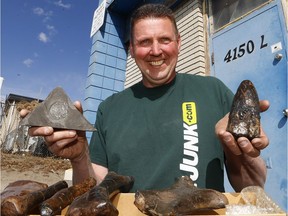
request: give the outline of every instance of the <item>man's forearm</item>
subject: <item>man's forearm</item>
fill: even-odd
[[[242,155],[235,156],[237,155],[231,155],[226,157],[226,165],[228,172],[228,176],[231,184],[236,192],[240,191],[245,187],[253,185],[264,187],[267,172],[265,163],[261,157],[260,156],[253,158],[243,154]],[[229,157],[233,157],[234,158],[229,158]]]
[[[76,184],[81,182],[90,177],[94,177],[96,180],[95,176],[90,159],[88,147],[87,145],[85,148],[85,150],[79,159],[71,161],[72,169],[73,173],[72,176],[72,180],[73,184]]]

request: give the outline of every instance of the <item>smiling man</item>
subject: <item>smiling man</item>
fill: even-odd
[[[134,12],[131,19],[131,31],[130,52],[141,71],[143,80],[131,87],[111,96],[101,103],[97,112],[97,119],[95,124],[97,131],[93,133],[89,147],[84,132],[62,130],[55,131],[50,127],[42,127],[30,128],[29,134],[33,136],[40,135],[44,136],[49,149],[56,155],[70,159],[73,169],[73,178],[74,184],[80,182],[90,176],[94,176],[99,184],[110,170],[122,175],[130,175],[134,177],[135,181],[132,191],[143,189],[158,189],[170,187],[179,176],[188,175],[193,180],[194,184],[202,188],[209,188],[224,191],[223,171],[225,166],[232,186],[238,191],[249,185],[258,185],[263,187],[266,179],[266,166],[260,155],[260,151],[269,145],[268,139],[261,128],[260,138],[255,138],[250,142],[246,137],[241,137],[235,140],[230,132],[226,131],[228,116],[233,97],[232,92],[219,80],[213,77],[205,77],[180,73],[176,73],[175,69],[181,44],[181,38],[178,32],[172,10],[160,4],[148,4],[141,7]],[[262,111],[268,109],[269,104],[266,100],[260,103]],[[81,104],[76,102],[76,107],[81,111]],[[22,116],[26,115],[22,111]]]
[[[134,17],[134,23],[132,23],[133,28],[132,29],[130,49],[131,56],[134,58],[136,63],[140,69],[142,73],[143,79],[143,84],[149,88],[158,86],[169,83],[173,80],[176,75],[175,70],[176,66],[181,43],[180,35],[178,33],[176,25],[172,18],[169,17],[160,19],[153,17],[145,19],[137,19],[137,17]]]

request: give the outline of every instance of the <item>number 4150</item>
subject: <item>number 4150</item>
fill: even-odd
[[[239,45],[239,47],[235,47],[234,49],[228,51],[224,59],[224,62],[228,63],[229,62],[237,59],[243,57],[247,52],[247,54],[251,54],[254,50],[255,49],[255,45],[253,41],[251,40],[250,40],[246,43],[242,43],[244,44]],[[261,42],[260,49],[261,49],[268,46],[268,44],[266,43],[264,43],[264,35],[262,35],[261,38]]]

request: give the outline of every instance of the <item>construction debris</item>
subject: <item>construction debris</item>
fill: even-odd
[[[23,109],[26,109],[30,111],[34,110],[40,103],[40,102],[36,100],[32,100],[31,102],[25,101],[17,101],[19,102],[14,101],[11,103],[6,102],[5,104],[4,112],[2,112],[1,120],[0,137],[0,148],[2,152],[10,153],[14,153],[29,152],[38,156],[52,156],[52,152],[49,152],[42,137],[30,137],[28,134],[28,126],[20,126],[19,123],[21,119],[19,112]]]

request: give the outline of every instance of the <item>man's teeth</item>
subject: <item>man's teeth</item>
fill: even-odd
[[[152,63],[150,64],[154,66],[158,66],[162,64],[163,64],[164,60],[161,60],[157,61],[153,61],[149,62]]]

